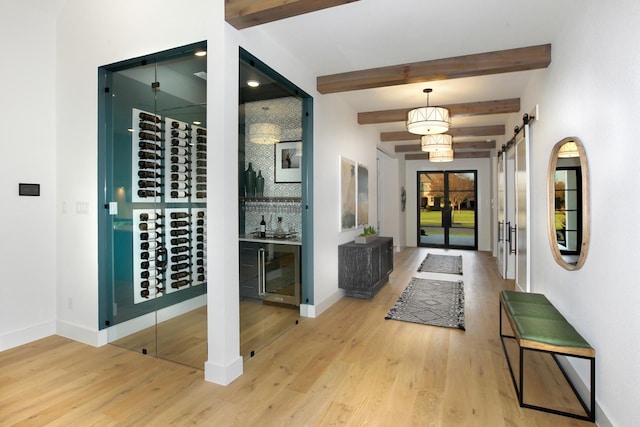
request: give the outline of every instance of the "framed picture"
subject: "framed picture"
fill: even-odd
[[[275,149],[275,172],[274,183],[301,183],[302,141],[294,141],[292,142],[281,142],[274,145]]]
[[[340,157],[340,216],[341,230],[343,231],[356,228],[356,163],[348,158]]]
[[[363,164],[359,163],[357,165],[357,226],[364,226],[368,225],[369,221],[368,186],[368,167]]]

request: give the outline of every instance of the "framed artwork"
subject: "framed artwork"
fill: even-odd
[[[358,162],[357,167],[357,226],[367,226],[369,222],[368,212],[369,214],[368,193],[368,167]]]
[[[340,157],[340,214],[341,230],[343,231],[356,228],[356,163],[348,158]]]
[[[302,141],[294,141],[292,142],[281,142],[274,145],[275,153],[275,170],[274,183],[301,183]]]

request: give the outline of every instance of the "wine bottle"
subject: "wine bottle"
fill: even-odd
[[[141,213],[139,217],[140,217],[141,222],[142,221],[154,220],[164,218],[164,215],[161,214],[156,212],[152,212],[148,213]]]
[[[200,258],[202,259],[197,259],[196,261],[196,265],[198,265],[203,266],[204,264],[204,259]]]
[[[264,238],[265,236],[266,238],[266,223],[264,217],[264,215],[262,215],[262,218],[260,222],[260,237]]]
[[[170,276],[171,279],[176,280],[185,277],[187,277],[191,274],[187,271],[179,271],[181,272],[173,273]]]
[[[174,220],[176,221],[171,221],[171,227],[177,228],[180,227],[186,227],[190,225],[191,224],[189,221],[179,220]]]
[[[199,166],[205,168],[207,167],[207,161],[205,160],[196,160],[196,166]]]
[[[171,230],[170,232],[171,236],[175,236],[175,237],[183,235],[189,234],[189,230],[187,229],[178,229],[174,230]]]
[[[170,193],[172,198],[186,198],[191,196],[191,193],[184,191],[171,191],[171,193]]]
[[[196,186],[196,190],[206,190],[206,184],[197,184]]]
[[[155,230],[162,227],[162,224],[153,222],[144,222],[139,224],[139,229],[142,231],[150,231]]]
[[[159,173],[155,171],[140,170],[139,172],[138,170],[138,177],[141,178],[161,178],[165,175]]]
[[[197,134],[200,135],[206,135],[207,133],[206,134],[206,129],[201,128],[197,128],[196,131]]]
[[[182,173],[172,173],[171,176],[171,180],[174,181],[184,181],[188,180],[188,178],[186,174]]]
[[[188,132],[182,130],[172,129],[171,131],[171,135],[173,138],[177,138],[190,139],[191,137],[188,133]]]
[[[158,133],[162,132],[161,128],[155,125],[145,122],[140,122],[139,124],[139,128],[143,130],[145,130]]]
[[[198,281],[203,282],[206,280],[206,276],[202,274],[203,275],[199,275],[198,277]]]
[[[192,282],[189,280],[178,280],[180,281],[173,282],[171,286],[172,286],[172,288],[178,289],[178,288],[189,285]]]
[[[149,197],[150,198],[157,197],[161,197],[165,194],[159,192],[148,190],[138,190],[138,196],[145,198]]]
[[[203,144],[197,144],[196,147],[197,150],[202,152],[206,152],[207,150],[207,146]]]
[[[178,271],[190,268],[191,264],[187,263],[180,263],[178,264],[174,264],[171,266],[171,270],[174,271]]]
[[[206,144],[207,140],[206,136],[197,136],[196,138],[196,142],[202,144]]]
[[[149,297],[149,290],[147,289],[142,289],[140,292],[141,297],[148,299]]]
[[[174,245],[179,245],[186,244],[190,243],[192,239],[186,238],[174,238],[172,239],[171,240],[171,244]]]
[[[180,219],[187,218],[191,215],[187,212],[171,212],[170,214],[170,218],[173,219]]]
[[[208,196],[207,195],[206,191],[199,191],[201,192],[196,192],[196,198],[203,199],[204,199]]]
[[[171,257],[171,261],[174,263],[180,262],[183,261],[187,260],[191,257],[187,254],[184,254],[180,255],[175,255]]]
[[[142,261],[140,264],[140,268],[144,270],[145,269],[149,269],[150,265],[149,261]]]
[[[197,243],[196,245],[196,249],[200,250],[204,249],[204,244],[202,243]]]
[[[173,155],[170,159],[171,163],[178,164],[182,164],[184,165],[193,163],[187,157],[183,156]]]
[[[206,159],[207,153],[205,152],[199,152],[197,153],[196,154],[196,158],[199,159]]]
[[[204,218],[205,216],[205,211],[198,211],[197,213],[197,217],[200,218]]]
[[[187,252],[191,250],[191,247],[189,246],[179,246],[171,248],[171,253],[174,254],[178,254],[183,252]]]
[[[196,241],[200,242],[204,242],[205,240],[203,235],[199,235],[197,236],[196,237]]]
[[[186,184],[186,182],[172,182],[171,185],[171,189],[181,190],[185,190],[191,188],[191,185]]]
[[[172,129],[184,130],[188,130],[189,128],[188,124],[176,121],[172,121],[171,124]]]
[[[196,253],[196,257],[200,258],[204,258],[205,256],[205,255],[204,251],[199,251]]]
[[[189,143],[185,140],[184,140],[173,138],[171,141],[171,145],[175,147],[188,147],[189,145]]]
[[[198,220],[197,218],[196,225],[199,226],[204,226],[204,219],[200,218]]]
[[[195,173],[198,175],[206,175],[207,173],[206,168],[196,168]]]
[[[161,164],[157,162],[155,162],[140,160],[138,163],[139,168],[142,169],[158,169],[162,168]]]
[[[198,267],[196,270],[197,273],[201,274],[205,272],[205,268],[203,267]]]
[[[138,151],[138,156],[140,159],[157,160],[161,160],[165,158],[161,156],[161,155],[154,152],[142,151]]]
[[[143,140],[154,141],[162,141],[163,139],[161,137],[151,133],[145,132],[139,132],[138,135],[139,139]]]
[[[140,112],[138,116],[140,120],[141,120],[154,123],[158,123],[162,120],[160,118],[154,115],[148,113],[142,112]]]
[[[171,147],[171,154],[176,155],[183,156],[187,156],[191,154],[187,149],[179,147]]]
[[[174,172],[179,172],[186,173],[191,171],[191,169],[184,165],[176,164],[172,164],[171,167],[171,171]],[[186,176],[183,178],[186,179]]]
[[[197,182],[204,183],[202,182],[206,183],[206,176],[197,176],[196,178],[196,182]]]
[[[138,182],[138,186],[141,188],[152,188],[161,187],[161,183],[156,181],[143,180],[139,180]]]
[[[159,145],[152,143],[144,141],[140,141],[139,144],[139,148],[142,149],[158,151],[162,150],[162,147]]]
[[[160,232],[153,233],[143,232],[144,233],[140,233],[140,240],[153,240],[160,239],[164,237],[164,233],[160,233]]]
[[[155,278],[161,274],[158,270],[152,269],[154,270],[146,270],[141,272],[140,275],[141,278],[146,279]]]
[[[161,245],[156,241],[146,241],[140,243],[141,250],[152,250],[156,249]]]

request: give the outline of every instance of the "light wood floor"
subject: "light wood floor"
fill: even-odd
[[[202,371],[112,346],[95,348],[55,336],[0,353],[0,425],[124,425],[147,426],[183,425],[230,426],[325,426],[330,425],[369,426],[585,426],[594,424],[532,410],[519,408],[498,336],[498,292],[513,285],[499,278],[494,260],[486,253],[429,250],[436,253],[463,254],[464,267],[466,331],[420,325],[383,319],[412,276],[454,280],[460,277],[415,272],[427,250],[411,248],[396,254],[395,269],[390,281],[372,301],[344,298],[316,319],[303,319],[244,365],[244,374],[227,387],[204,382]],[[571,406],[561,377],[545,359],[532,358],[531,366],[536,368],[530,397],[545,398],[564,406]]]

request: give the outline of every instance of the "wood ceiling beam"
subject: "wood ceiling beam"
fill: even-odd
[[[477,141],[453,142],[453,146],[454,150],[457,149],[489,150],[496,148],[496,140],[491,140],[489,141]],[[396,153],[420,152],[421,148],[420,144],[401,144],[394,147]]]
[[[295,16],[353,2],[360,0],[225,0],[225,20],[238,30]]]
[[[505,133],[505,125],[489,125],[487,126],[479,126],[459,128],[450,128],[447,133],[455,137],[483,136],[504,135]],[[380,141],[384,142],[393,141],[420,140],[420,135],[413,134],[407,131],[397,131],[395,132],[382,132],[380,135]]]
[[[520,111],[520,98],[512,98],[510,99],[496,100],[454,104],[442,105],[442,107],[448,108],[452,117],[457,117],[494,114],[512,113],[516,113]],[[367,112],[358,113],[358,123],[362,125],[406,121],[408,111],[418,107],[407,108]]]
[[[440,59],[361,70],[317,77],[317,90],[323,94],[407,84],[486,75],[545,68],[551,63],[551,44],[541,45]]]
[[[490,152],[486,151],[479,151],[477,152],[454,152],[454,159],[483,158],[490,158]],[[414,154],[405,154],[405,160],[428,160],[429,156],[428,153],[418,153]]]

